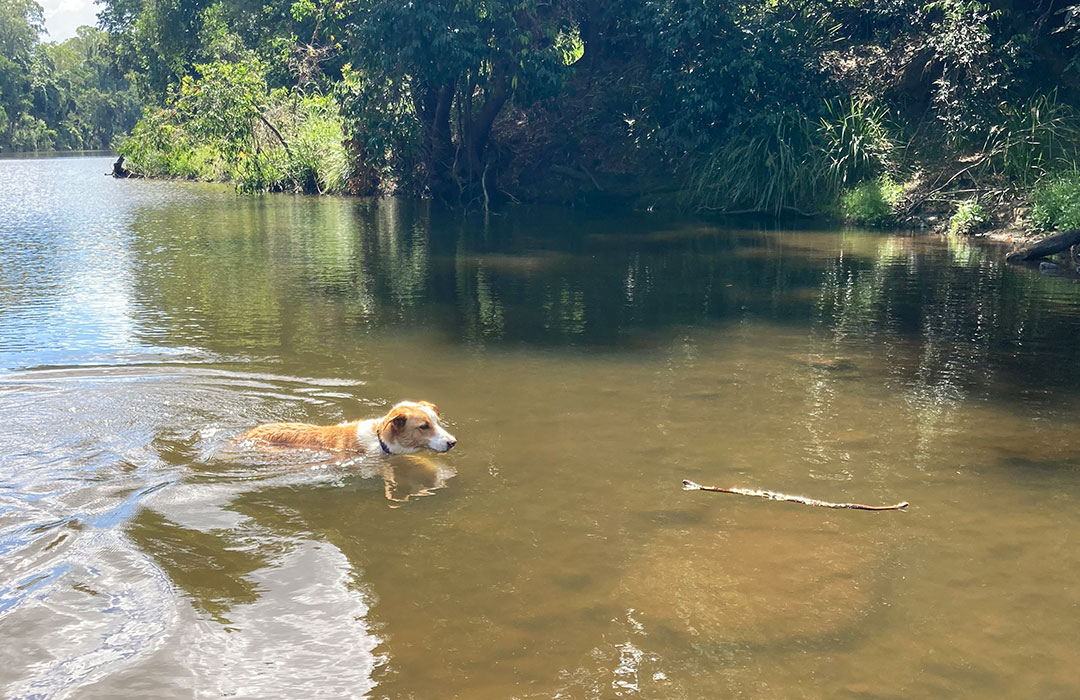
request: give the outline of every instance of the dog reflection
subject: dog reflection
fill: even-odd
[[[416,455],[402,455],[395,458],[392,464],[385,464],[381,466],[385,497],[395,505],[407,502],[411,497],[429,495],[435,490],[444,487],[447,479],[453,476],[454,472],[440,466],[427,457]]]

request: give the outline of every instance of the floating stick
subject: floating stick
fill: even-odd
[[[698,490],[733,494],[760,497],[770,500],[792,502],[822,507],[842,509],[854,509],[874,511],[903,510],[909,506],[909,502],[902,502],[894,505],[876,506],[871,506],[853,503],[835,503],[763,490],[736,488],[725,488],[701,485],[689,480],[682,480],[684,490]]]

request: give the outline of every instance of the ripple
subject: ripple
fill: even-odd
[[[97,680],[138,658],[149,656],[158,648],[177,619],[176,606],[171,585],[164,572],[116,531],[98,531],[69,556],[66,561],[36,575],[34,584],[22,587],[21,598],[38,602],[40,606],[22,606],[9,611],[2,619],[6,632],[25,641],[13,658],[25,669],[21,679],[7,687],[9,696],[16,699],[69,697],[77,688]],[[51,614],[42,615],[41,605],[46,605]]]
[[[188,664],[195,674],[196,694],[209,696],[268,697],[342,698],[365,698],[375,687],[371,674],[385,660],[375,652],[381,640],[372,633],[366,621],[370,605],[367,594],[357,584],[354,570],[346,557],[331,544],[308,542],[290,543],[290,550],[276,562],[250,575],[262,593],[254,602],[233,607],[228,624],[194,627],[194,636],[188,640]]]
[[[340,481],[347,476],[376,477],[378,470],[357,460],[316,460],[312,454],[293,454],[269,464],[266,456],[231,449],[239,427],[299,410],[324,411],[342,401],[361,381],[295,376],[235,368],[218,357],[189,353],[175,356],[144,355],[116,358],[117,362],[45,367],[0,373],[1,416],[8,428],[0,437],[0,551],[6,563],[0,574],[0,634],[27,642],[5,654],[0,682],[9,681],[8,694],[15,698],[65,697],[152,654],[170,637],[183,603],[176,590],[181,570],[164,568],[142,541],[133,540],[131,527],[155,506],[169,513],[192,512],[191,532],[216,539],[215,526],[232,538],[250,528],[248,520],[225,515],[237,495],[254,490]],[[250,573],[254,600],[237,599],[234,625],[211,632],[201,643],[222,648],[197,663],[227,665],[203,677],[202,683],[236,682],[236,692],[295,684],[307,697],[363,695],[370,686],[376,641],[363,626],[368,603],[353,581],[354,574],[340,553],[334,558],[319,545],[305,545],[259,528],[243,546],[250,550],[304,551]],[[264,683],[261,645],[273,637],[277,681]],[[313,619],[294,618],[297,600],[273,597],[278,588],[298,593],[310,610]],[[331,653],[348,639],[358,652],[347,664]],[[235,621],[243,619],[252,636],[238,648]],[[341,686],[315,682],[320,673],[332,673],[348,682]],[[261,618],[275,604],[274,625]],[[180,533],[171,523],[164,532]],[[294,661],[305,670],[287,669]]]

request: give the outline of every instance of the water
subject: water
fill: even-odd
[[[279,196],[246,199],[215,185],[111,180],[108,158],[0,160],[0,696],[19,698],[346,698],[1072,698],[1080,695],[1075,660],[1080,649],[1080,373],[1080,288],[1075,279],[1004,266],[1001,250],[925,236],[871,232],[735,230],[640,212],[596,213],[527,209],[484,222],[434,212],[425,204]],[[342,459],[311,452],[259,452],[231,440],[250,425],[273,420],[328,422],[375,416],[404,397],[436,401],[461,443],[447,456]],[[912,504],[909,513],[837,511],[680,489],[684,477],[706,484],[765,488],[836,501]]]

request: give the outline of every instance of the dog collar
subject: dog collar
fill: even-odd
[[[384,453],[388,455],[392,454],[389,448],[383,440],[382,440],[380,435],[376,431],[377,438],[381,448]]]

